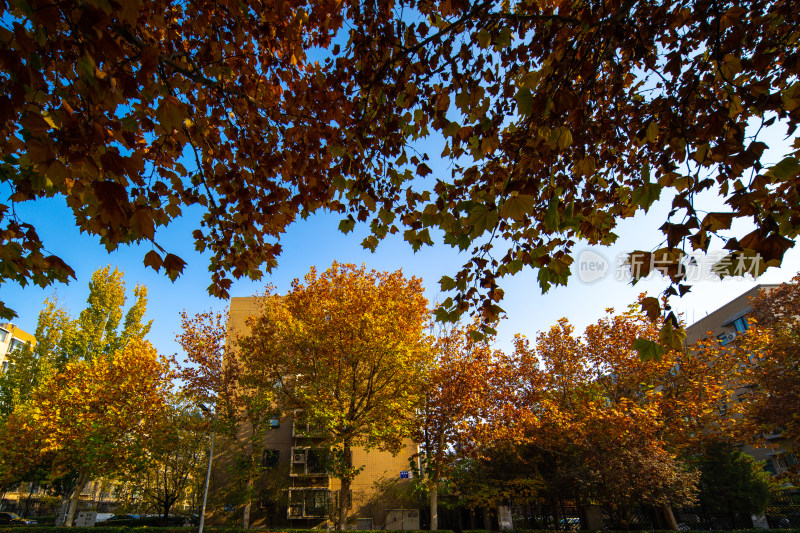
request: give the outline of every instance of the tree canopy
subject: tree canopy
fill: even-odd
[[[137,420],[154,424],[154,417],[146,418],[147,413],[163,413],[159,406],[164,401],[169,383],[168,369],[143,338],[150,329],[151,322],[143,322],[147,300],[147,289],[139,284],[134,288],[134,303],[125,311],[126,293],[123,272],[106,266],[93,272],[86,306],[75,319],[55,300],[45,300],[37,321],[36,346],[9,355],[10,367],[0,375],[0,437],[4,454],[0,459],[0,479],[14,484],[24,480],[43,481],[63,477],[72,495],[69,521],[74,514],[78,496],[93,475],[101,476],[119,471],[125,463],[133,468],[145,438],[137,440],[145,430],[131,427]],[[132,405],[140,401],[151,402],[150,406]],[[122,424],[117,417],[133,417]]]
[[[2,465],[4,471],[25,471],[35,465],[46,464],[54,476],[76,470],[78,478],[73,488],[66,524],[70,526],[76,510],[79,495],[87,483],[96,476],[111,475],[148,462],[147,450],[165,410],[166,399],[171,386],[171,375],[167,365],[146,341],[135,339],[122,349],[108,356],[68,362],[61,370],[50,376],[33,391],[30,400],[13,411],[0,432],[3,448]]]
[[[32,391],[49,376],[60,370],[70,361],[89,360],[110,355],[126,346],[134,339],[142,340],[150,328],[153,321],[143,322],[147,303],[147,287],[137,284],[133,291],[134,303],[124,312],[124,307],[127,299],[123,272],[106,266],[95,271],[90,282],[86,308],[82,310],[77,318],[72,318],[64,307],[60,306],[57,299],[46,299],[39,314],[35,335],[37,342],[35,347],[25,349],[9,356],[10,363],[8,371],[0,374],[0,418],[5,419],[15,408],[28,400]]]
[[[239,339],[240,352],[247,355],[247,362],[266,374],[261,386],[275,384],[276,401],[284,413],[293,413],[295,423],[306,422],[310,432],[322,436],[331,456],[328,468],[341,483],[338,504],[338,527],[346,530],[351,482],[364,465],[353,464],[351,452],[355,446],[399,452],[412,433],[423,397],[424,371],[428,366],[430,351],[424,332],[429,316],[420,280],[405,278],[401,272],[375,272],[351,265],[335,263],[319,275],[313,267],[303,280],[294,280],[291,291],[284,295],[269,294],[263,299],[260,313],[249,320],[251,331]]]
[[[742,392],[742,399],[747,407],[748,419],[751,423],[751,435],[759,445],[770,445],[769,441],[779,435],[783,437],[781,444],[786,450],[783,455],[797,454],[800,450],[800,420],[798,414],[800,407],[800,299],[800,273],[789,282],[768,290],[762,290],[757,297],[752,299],[751,329],[736,339],[735,345],[750,362],[753,386]],[[800,481],[800,467],[795,460],[790,460],[788,469],[784,474],[793,481]]]
[[[13,0],[0,6],[0,128],[0,180],[12,189],[1,210],[0,273],[4,281],[45,284],[70,278],[73,270],[60,258],[47,254],[36,230],[15,212],[17,203],[55,196],[64,197],[80,229],[97,236],[109,250],[129,242],[152,241],[144,263],[175,278],[185,262],[157,243],[156,229],[173,221],[189,205],[202,205],[205,215],[193,235],[197,249],[210,251],[211,294],[225,297],[234,277],[259,277],[276,266],[282,233],[297,217],[324,210],[340,214],[342,232],[367,223],[371,232],[362,245],[373,250],[386,235],[401,233],[414,249],[439,241],[470,253],[462,269],[439,282],[454,295],[443,302],[437,317],[446,321],[474,308],[487,320],[502,314],[500,279],[526,268],[535,269],[542,289],[566,282],[576,243],[611,244],[618,221],[647,210],[660,198],[673,206],[661,229],[663,245],[640,253],[652,266],[654,257],[675,284],[684,280],[680,265],[686,251],[722,245],[736,257],[763,257],[759,270],[780,263],[800,228],[797,125],[800,115],[797,7],[793,0],[693,0],[687,1],[599,0],[594,2],[425,0],[318,2],[265,0],[249,2],[194,0],[176,3],[153,0]],[[774,160],[762,135],[771,126],[786,134],[788,144]],[[696,198],[708,190],[726,204],[708,213]],[[754,224],[754,230],[732,230],[740,218]]]
[[[234,332],[228,330],[225,313],[204,312],[191,317],[184,311],[181,315],[182,329],[177,338],[187,357],[180,371],[183,389],[190,401],[208,408],[206,423],[236,446],[232,467],[234,491],[244,502],[243,528],[249,527],[250,512],[257,495],[256,482],[263,469],[261,463],[267,440],[267,432],[271,419],[277,417],[276,396],[271,384],[274,369],[262,365],[250,352],[237,350]]]
[[[116,495],[123,505],[161,515],[165,521],[180,502],[197,501],[197,495],[187,496],[187,488],[192,495],[192,489],[204,486],[209,447],[209,434],[203,430],[204,422],[196,412],[196,408],[178,394],[168,398],[162,414],[151,422],[149,453],[151,460],[144,468],[134,462],[127,463],[124,472],[119,478],[125,481],[124,490]]]
[[[686,458],[702,452],[708,440],[734,440],[733,431],[743,422],[737,413],[744,408],[735,402],[724,417],[719,412],[731,393],[731,382],[737,380],[742,361],[738,354],[720,348],[717,339],[685,351],[669,350],[659,358],[642,359],[634,346],[640,338],[653,341],[659,337],[658,327],[633,305],[624,313],[610,314],[586,328],[581,336],[565,318],[537,336],[535,343],[518,335],[512,356],[498,356],[477,403],[471,426],[460,438],[473,443],[466,476],[455,489],[462,497],[493,506],[499,497],[517,501],[575,499],[604,505],[619,528],[624,525],[632,508],[642,503],[660,506],[670,527],[677,528],[670,508],[673,503],[692,501],[696,495],[697,473],[686,467]],[[500,468],[491,463],[498,456]]]
[[[414,440],[419,443],[419,468],[415,475],[415,484],[428,493],[431,531],[438,529],[438,497],[440,486],[457,470],[456,465],[460,456],[472,447],[468,441],[469,428],[480,414],[480,410],[487,385],[493,381],[497,363],[503,359],[502,353],[491,350],[492,336],[475,342],[469,334],[473,327],[455,327],[439,333],[435,338],[432,348],[435,357],[425,374],[425,390],[424,401],[418,412]]]

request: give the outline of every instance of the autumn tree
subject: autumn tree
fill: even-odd
[[[438,530],[438,500],[440,485],[447,478],[459,456],[472,447],[468,429],[475,417],[480,416],[480,408],[488,383],[492,381],[496,355],[490,346],[492,339],[475,340],[470,335],[476,328],[461,326],[447,329],[436,335],[432,346],[434,358],[426,374],[424,402],[420,410],[414,439],[420,444],[418,477],[414,480],[428,493],[430,514],[430,530]]]
[[[788,453],[800,453],[800,421],[797,417],[800,407],[800,274],[790,281],[770,290],[763,290],[752,301],[752,327],[743,335],[738,338],[735,345],[750,365],[754,387],[748,389],[746,406],[750,420],[754,423],[753,432],[756,442],[761,441],[765,435],[780,434],[785,438],[781,442],[790,449]],[[792,465],[787,474],[793,479],[800,479],[799,465]]]
[[[134,303],[125,311],[125,304],[127,300],[123,272],[106,267],[95,271],[89,284],[89,295],[86,308],[75,318],[55,299],[45,301],[39,314],[35,335],[37,344],[10,355],[8,371],[0,374],[0,416],[4,422],[15,410],[20,409],[31,400],[31,395],[40,385],[64,369],[69,362],[110,356],[114,351],[124,348],[131,340],[144,338],[150,327],[150,322],[144,322],[147,287],[137,285],[133,291]],[[54,469],[46,462],[53,459],[47,453],[36,458],[27,471],[11,465],[0,472],[0,477],[10,482],[28,481],[36,483],[52,480]],[[59,486],[78,481],[78,472],[58,469]],[[72,492],[71,487],[61,492],[66,499]],[[19,464],[30,464],[27,460]]]
[[[677,527],[670,509],[671,502],[690,500],[697,477],[686,469],[679,457],[700,450],[705,440],[713,437],[724,438],[737,421],[732,408],[729,417],[720,416],[719,409],[731,392],[729,379],[734,379],[741,363],[734,353],[717,349],[666,352],[658,358],[642,359],[634,346],[643,340],[657,342],[659,329],[633,306],[626,313],[608,316],[587,328],[582,336],[577,336],[573,327],[565,318],[548,331],[539,334],[534,346],[523,337],[517,337],[512,385],[504,394],[502,416],[487,418],[480,426],[485,443],[494,440],[524,443],[556,455],[566,455],[574,461],[575,484],[580,496],[605,503],[620,522],[624,524],[626,510],[634,503],[646,502],[663,508],[665,517],[673,528]]]
[[[415,410],[420,407],[423,397],[423,376],[431,353],[423,331],[429,316],[420,280],[416,278],[406,279],[401,272],[376,272],[352,265],[335,263],[321,274],[312,268],[303,281],[295,280],[286,295],[268,294],[263,297],[261,312],[250,320],[251,332],[240,339],[240,351],[268,375],[263,383],[275,383],[278,402],[285,412],[298,412],[309,425],[325,436],[332,455],[330,467],[333,475],[340,480],[338,526],[346,530],[352,480],[363,467],[352,463],[351,450],[357,446],[398,452],[412,432]]]
[[[147,287],[138,284],[133,291],[134,303],[125,311],[127,298],[123,272],[106,266],[95,271],[89,284],[89,295],[86,308],[82,310],[77,318],[72,318],[66,309],[55,299],[46,299],[39,314],[35,334],[37,341],[35,347],[11,355],[9,371],[0,375],[0,414],[7,416],[18,406],[26,402],[37,385],[53,373],[62,369],[69,361],[86,360],[109,355],[124,347],[133,339],[142,339],[149,331],[152,321],[144,322],[147,302]]]
[[[276,266],[282,232],[298,217],[321,211],[339,213],[343,232],[365,222],[371,230],[362,246],[373,250],[386,235],[401,233],[415,250],[436,238],[471,255],[462,268],[439,283],[454,296],[444,301],[437,318],[448,321],[476,305],[487,320],[502,313],[500,279],[526,268],[536,270],[542,290],[567,281],[576,243],[606,245],[615,242],[618,221],[649,210],[659,198],[673,206],[661,227],[663,246],[636,254],[651,267],[656,259],[674,283],[685,278],[679,263],[690,250],[707,250],[724,242],[731,259],[764,258],[754,271],[779,264],[798,233],[798,151],[796,129],[800,117],[798,37],[792,0],[699,0],[662,2],[606,0],[590,4],[554,2],[335,2],[331,0],[289,4],[269,0],[224,5],[205,0],[175,4],[157,0],[64,2],[17,1],[2,6],[2,179],[12,190],[2,209],[1,280],[45,285],[74,275],[63,259],[47,254],[35,227],[17,215],[16,204],[53,196],[64,197],[80,229],[98,237],[109,250],[131,242],[152,241],[143,262],[175,278],[185,262],[157,243],[156,231],[194,204],[204,208],[203,224],[191,234],[198,249],[210,252],[211,294],[225,297],[234,277],[258,278]],[[708,213],[695,200],[709,190],[725,202],[726,208]],[[786,131],[788,146],[767,145],[769,126]],[[757,228],[744,235],[733,222],[750,220]],[[768,147],[782,153],[775,162]]]
[[[109,476],[147,461],[156,421],[161,419],[171,385],[168,365],[146,341],[135,339],[115,353],[87,360],[75,360],[68,363],[60,371],[49,377],[34,390],[29,401],[15,410],[1,430],[3,462],[4,468],[27,468],[36,463],[47,463],[53,476],[72,470],[77,471],[77,481],[72,489],[66,525],[72,525],[80,493],[89,481],[98,476]]]
[[[256,483],[262,472],[262,459],[266,443],[265,438],[270,422],[277,414],[276,398],[272,387],[273,371],[261,365],[250,352],[237,349],[236,340],[228,329],[226,313],[204,312],[191,317],[185,312],[181,315],[182,327],[177,339],[187,357],[180,372],[186,397],[195,403],[205,407],[206,426],[228,440],[236,450],[236,458],[232,467],[235,483],[241,491],[243,500],[243,527],[249,527],[250,513],[253,503],[257,496]]]
[[[152,440],[148,450],[150,461],[144,467],[134,464],[124,472],[125,494],[130,498],[135,498],[136,505],[161,515],[166,522],[174,506],[187,499],[186,493],[187,489],[191,490],[198,481],[204,482],[208,457],[209,439],[206,425],[195,407],[176,397],[172,397],[160,417],[153,420],[151,429]]]

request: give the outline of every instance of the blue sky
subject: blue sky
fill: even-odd
[[[169,252],[177,255],[188,263],[183,274],[173,283],[163,274],[144,267],[142,261],[150,246],[128,246],[109,254],[96,238],[78,232],[70,211],[60,197],[16,204],[16,211],[22,220],[35,226],[49,253],[59,256],[75,269],[77,279],[67,285],[57,284],[43,289],[35,286],[21,287],[7,283],[0,285],[0,298],[20,315],[13,322],[33,334],[43,300],[54,295],[75,317],[84,308],[92,271],[107,265],[124,270],[129,293],[137,282],[149,288],[147,317],[155,322],[148,337],[163,354],[177,353],[180,349],[174,340],[180,326],[179,313],[184,310],[192,314],[211,309],[224,310],[228,303],[208,296],[206,289],[209,284],[208,257],[195,251],[191,233],[198,226],[202,213],[198,208],[185,210],[183,217],[168,227],[157,229],[156,241]],[[650,212],[620,222],[616,232],[619,238],[613,247],[591,249],[606,258],[611,265],[608,277],[591,284],[581,283],[574,270],[567,287],[555,287],[542,296],[534,273],[526,270],[500,282],[506,297],[500,304],[508,314],[498,327],[498,348],[509,349],[515,333],[531,337],[555,324],[558,319],[566,317],[581,330],[604,315],[606,308],[625,309],[642,291],[656,296],[667,287],[666,281],[657,275],[634,286],[614,279],[614,266],[619,255],[636,250],[652,250],[659,247],[664,237],[658,229],[665,221],[669,207],[668,199],[652,205]],[[444,275],[453,275],[470,258],[445,245],[432,233],[435,245],[414,253],[399,235],[388,236],[372,254],[359,246],[369,229],[365,224],[357,225],[353,233],[344,235],[338,231],[339,215],[319,214],[291,225],[281,241],[283,252],[273,273],[260,281],[236,280],[230,291],[232,296],[249,296],[262,291],[266,283],[273,283],[281,293],[287,291],[293,279],[302,277],[313,265],[322,271],[335,261],[359,264],[378,270],[403,270],[404,275],[422,278],[429,302],[442,301],[448,296],[439,292],[438,280]],[[759,283],[776,283],[790,280],[800,269],[800,245],[788,251],[781,269],[771,268],[757,280],[743,279],[710,280],[697,282],[685,297],[672,299],[673,308],[684,314],[684,320],[690,324]],[[790,140],[784,133],[784,126],[779,123],[761,132],[760,138],[770,146],[762,160],[765,164],[775,164],[791,151]],[[698,211],[729,211],[713,191],[696,197],[695,206]],[[437,175],[444,179],[451,172],[444,162],[435,156],[429,163],[434,173],[414,185],[431,187]],[[420,143],[419,147],[435,155],[442,140],[435,134]],[[753,229],[737,221],[731,234],[741,237]],[[10,190],[7,184],[0,184],[0,198],[7,200]],[[575,247],[576,256],[586,247]]]
[[[35,225],[49,252],[60,256],[76,270],[77,279],[68,285],[60,284],[43,289],[31,286],[23,288],[7,283],[0,286],[3,300],[20,314],[14,323],[33,333],[43,300],[56,294],[60,303],[76,315],[83,309],[88,293],[88,282],[94,269],[110,264],[124,271],[129,290],[138,282],[149,287],[148,318],[155,320],[149,338],[162,353],[171,354],[180,351],[173,339],[180,325],[179,314],[184,309],[191,313],[226,307],[226,302],[208,296],[206,289],[210,281],[206,257],[194,251],[191,233],[200,217],[200,211],[187,211],[179,222],[158,232],[157,241],[169,251],[182,257],[188,264],[183,275],[173,284],[163,275],[143,266],[142,259],[150,246],[125,247],[108,254],[95,238],[78,232],[63,201],[57,198],[24,204],[16,208],[23,218]],[[657,278],[641,282],[634,287],[612,278],[616,254],[639,249],[649,250],[658,244],[666,207],[663,202],[655,205],[651,212],[622,222],[617,232],[621,238],[612,248],[592,248],[610,260],[611,270],[609,277],[590,284],[582,283],[574,273],[568,286],[554,288],[542,296],[533,273],[525,271],[502,283],[507,298],[501,303],[509,315],[499,326],[498,347],[508,349],[516,332],[530,337],[554,324],[560,317],[567,317],[580,329],[600,318],[607,307],[623,308],[634,301],[640,292],[648,291],[655,295],[666,287],[664,280]],[[444,275],[452,275],[468,258],[441,244],[415,252],[398,237],[389,238],[372,254],[359,246],[367,228],[357,228],[355,234],[343,235],[337,229],[339,218],[333,215],[316,215],[292,225],[282,240],[284,252],[274,273],[261,281],[238,280],[232,287],[231,296],[247,296],[261,291],[267,282],[275,284],[280,292],[288,290],[291,280],[304,275],[312,265],[324,270],[334,261],[355,263],[379,270],[402,270],[407,276],[422,277],[429,301],[443,300],[446,296],[440,293],[437,281]],[[698,319],[758,283],[771,283],[789,280],[800,268],[800,249],[789,250],[781,269],[771,269],[757,281],[749,279],[697,282],[688,296],[673,301],[674,308],[684,313],[688,322]],[[709,196],[710,210],[719,200]]]

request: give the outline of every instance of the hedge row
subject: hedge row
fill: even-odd
[[[198,527],[142,527],[138,528],[128,527],[108,527],[99,525],[95,527],[74,527],[70,528],[62,527],[37,526],[17,527],[4,527],[0,528],[3,533],[142,533],[143,529],[150,533],[190,533],[196,531]],[[308,533],[312,531],[325,531],[323,530],[295,529],[270,529],[252,528],[247,530],[247,533]],[[239,527],[204,526],[204,532],[213,533],[242,533],[246,531]],[[512,530],[504,533],[566,533],[562,530]],[[764,532],[768,530],[735,530],[725,531],[719,530],[714,533],[745,533]],[[359,530],[354,530],[343,533],[386,533],[385,530],[375,530],[371,531]],[[669,530],[641,530],[636,533],[675,533]],[[492,533],[486,530],[463,530],[458,533]],[[800,529],[781,529],[772,531],[779,531],[783,533],[800,533]],[[629,531],[623,531],[605,530],[601,533],[632,533]],[[402,533],[431,533],[427,530],[414,531],[409,530]],[[453,531],[439,529],[439,533],[457,533]],[[708,533],[706,530],[701,533]]]

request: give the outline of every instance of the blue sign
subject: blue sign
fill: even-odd
[[[409,471],[401,471],[400,474],[400,479],[408,479],[412,478],[411,472]]]

